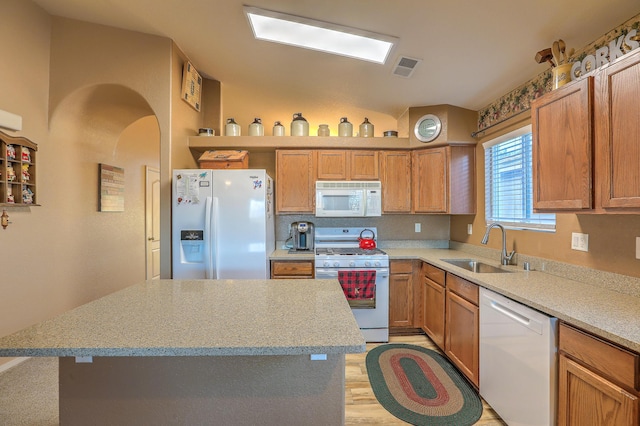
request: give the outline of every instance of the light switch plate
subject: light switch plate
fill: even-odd
[[[416,233],[420,233],[421,231],[421,223],[415,223],[415,231]]]
[[[468,224],[467,227],[467,233],[468,235],[472,235],[473,229],[472,224]]]
[[[640,259],[640,237],[636,237],[636,251],[635,255],[636,259]]]
[[[588,234],[576,233],[572,233],[571,249],[581,251],[588,252]]]

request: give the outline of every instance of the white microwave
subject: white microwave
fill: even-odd
[[[316,181],[316,205],[315,216],[320,217],[358,217],[381,216],[381,183],[378,181]]]

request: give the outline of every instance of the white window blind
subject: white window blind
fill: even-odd
[[[498,222],[507,228],[555,231],[555,214],[533,212],[532,148],[532,142],[531,125],[484,144],[485,152],[485,214],[487,223]]]

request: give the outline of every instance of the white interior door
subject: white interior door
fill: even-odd
[[[145,223],[146,247],[146,279],[160,279],[160,179],[159,170],[155,168],[146,166],[146,184]]]

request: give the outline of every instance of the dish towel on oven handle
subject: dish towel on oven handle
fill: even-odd
[[[375,297],[375,292],[376,270],[359,270],[357,271],[338,271],[338,278],[346,297],[348,300],[367,299],[371,299]]]

